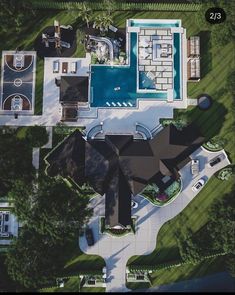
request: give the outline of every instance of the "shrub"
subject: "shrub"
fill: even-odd
[[[218,179],[224,180],[228,180],[231,176],[233,174],[233,170],[230,166],[229,168],[225,168],[219,171],[218,176],[217,175]]]
[[[165,191],[165,192],[170,198],[176,195],[180,190],[180,182],[176,181],[174,181]]]
[[[26,139],[29,143],[31,147],[40,147],[44,145],[48,142],[48,134],[45,128],[45,127],[34,125],[36,126],[31,126],[27,128],[26,133],[25,139],[26,137]]]

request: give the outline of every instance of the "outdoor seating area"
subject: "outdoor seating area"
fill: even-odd
[[[98,135],[103,133],[103,122],[99,122],[101,123],[93,127],[87,132],[86,137],[87,140],[94,139],[98,136]]]
[[[189,81],[200,81],[201,74],[200,71],[200,37],[198,36],[191,36],[188,40],[187,44],[188,56],[188,62],[187,66],[188,78]]]
[[[145,126],[139,123],[136,123],[136,133],[141,135],[144,140],[149,140],[153,138],[152,135],[151,131]]]
[[[140,83],[139,88],[144,89],[149,88],[159,90],[166,90],[172,88],[173,68],[173,64],[172,51],[173,43],[172,34],[170,29],[159,29],[145,28],[140,30],[138,44],[139,51],[138,54],[138,61],[140,76]]]
[[[9,233],[9,229],[10,225],[9,227],[10,219],[9,221],[10,213],[9,211],[0,211],[0,238],[9,238],[11,235],[10,231]]]

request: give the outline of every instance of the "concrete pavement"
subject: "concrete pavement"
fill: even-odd
[[[80,237],[79,242],[81,250],[86,253],[99,255],[105,259],[107,270],[107,292],[127,292],[128,290],[125,285],[126,279],[125,275],[126,269],[126,264],[129,258],[135,255],[146,255],[151,253],[156,247],[157,234],[164,223],[178,215],[193,199],[199,192],[192,192],[192,185],[199,179],[203,177],[208,180],[215,172],[226,166],[230,163],[227,157],[221,162],[210,169],[205,163],[222,152],[210,153],[201,147],[192,154],[192,158],[198,158],[200,162],[200,170],[197,176],[193,177],[190,171],[190,162],[180,171],[182,178],[182,190],[180,194],[175,200],[165,207],[160,207],[154,206],[141,196],[133,197],[137,201],[139,205],[136,209],[132,209],[132,215],[137,217],[135,234],[131,233],[122,237],[115,237],[108,234],[101,234],[99,225],[100,217],[105,215],[105,200],[104,196],[97,196],[91,200],[90,205],[94,210],[93,215],[89,222],[89,226],[93,229],[95,244],[90,247],[87,244],[85,237]]]

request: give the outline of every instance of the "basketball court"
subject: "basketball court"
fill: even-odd
[[[2,56],[1,88],[0,105],[0,110],[5,114],[13,113],[28,114],[33,114],[34,110],[35,90],[36,63],[36,52],[32,51],[3,51]]]

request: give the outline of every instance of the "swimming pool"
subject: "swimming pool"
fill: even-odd
[[[179,33],[175,33],[173,34],[174,46],[174,56],[173,60],[174,66],[174,70],[173,74],[174,78],[174,93],[173,95],[174,99],[178,100],[181,99],[181,95],[180,78],[180,35]]]
[[[138,93],[137,90],[137,33],[130,33],[130,66],[105,66],[95,65],[91,66],[91,83],[90,102],[92,107],[135,107],[138,99],[167,99],[167,93],[162,92],[148,93]],[[115,90],[115,88],[119,88],[120,86],[120,90]]]
[[[92,65],[91,68],[90,91],[90,103],[91,107],[136,107],[137,105],[138,99],[149,100],[167,100],[167,91],[157,92],[153,91],[156,87],[150,79],[140,72],[141,79],[137,80],[137,40],[138,36],[136,32],[130,32],[130,43],[129,50],[130,54],[129,59],[129,65],[118,66],[104,65]],[[174,33],[174,74],[174,99],[180,99],[180,37],[179,33]],[[162,27],[179,26],[179,22],[178,21],[170,23],[144,23],[132,21],[132,26],[138,26],[138,25],[151,27],[154,24],[154,26],[158,26],[162,25]],[[140,83],[141,92],[137,92],[138,84]],[[147,92],[144,92],[145,88]]]
[[[146,22],[146,19],[145,21],[135,20],[130,20],[130,25],[136,27],[179,27],[179,21],[172,22],[168,22],[164,23],[165,22],[158,23],[160,22],[155,22],[152,20],[149,21],[151,22]]]

